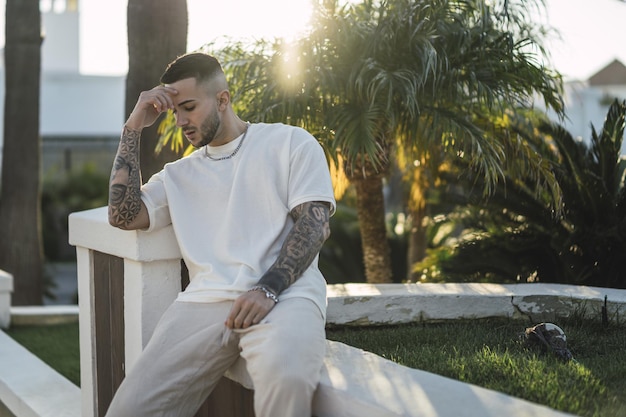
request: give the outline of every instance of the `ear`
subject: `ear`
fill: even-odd
[[[217,101],[219,109],[223,111],[230,103],[230,92],[227,90],[223,90],[217,93]]]

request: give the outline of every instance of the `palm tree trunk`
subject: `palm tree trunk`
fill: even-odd
[[[41,201],[40,167],[41,145],[39,130],[39,111],[41,56],[41,19],[38,0],[7,0],[6,5],[5,89],[4,126],[4,138],[0,208],[0,267],[13,275],[14,279],[13,305],[42,305],[43,250],[42,246],[40,205]]]
[[[127,10],[128,41],[129,51],[129,67],[126,85],[126,96],[125,111],[126,117],[130,114],[140,93],[158,85],[160,77],[168,64],[186,51],[188,19],[187,0],[129,0]],[[178,159],[178,155],[166,146],[159,155],[155,155],[155,149],[158,142],[157,128],[158,121],[154,125],[145,129],[142,133],[141,156],[140,154],[142,176],[144,181],[162,168],[165,163]]]
[[[412,168],[412,174],[408,204],[411,222],[411,229],[409,235],[409,239],[407,253],[407,279],[411,282],[417,282],[421,275],[420,271],[414,272],[413,269],[415,264],[425,258],[428,243],[427,234],[427,229],[424,223],[427,212],[426,194],[430,184],[430,179],[429,171],[424,167],[429,166],[439,166],[432,157],[430,160],[422,159],[419,165]]]
[[[392,282],[392,271],[389,245],[387,239],[385,221],[385,211],[383,193],[383,182],[381,176],[376,175],[365,178],[352,179],[355,187],[357,196],[357,209],[361,234],[367,283],[387,283]]]
[[[407,255],[408,277],[409,282],[418,282],[421,275],[421,271],[414,271],[413,268],[416,263],[424,259],[426,255],[427,239],[426,232],[426,228],[424,225],[424,220],[426,213],[426,206],[422,200],[422,204],[420,204],[412,210],[410,214],[411,222],[411,229],[409,234],[408,251]]]

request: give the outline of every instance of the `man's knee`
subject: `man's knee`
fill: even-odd
[[[256,365],[254,373],[256,378],[253,377],[255,389],[260,386],[265,386],[273,390],[289,391],[298,390],[308,391],[314,389],[317,385],[319,378],[322,363],[315,358],[308,358],[300,357],[292,353],[290,359],[282,355],[267,355],[260,365]]]

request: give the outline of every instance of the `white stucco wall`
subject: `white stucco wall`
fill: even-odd
[[[564,99],[566,115],[566,120],[562,122],[567,131],[571,133],[574,137],[579,137],[588,144],[591,139],[591,125],[599,133],[603,126],[610,104],[606,102],[609,99],[617,98],[621,100],[626,99],[626,85],[589,86],[587,82],[579,81],[565,83]],[[552,112],[547,113],[553,121],[558,121],[558,117]],[[626,156],[626,141],[623,141],[621,154]]]
[[[83,76],[78,74],[58,73],[46,73],[42,76],[40,128],[43,136],[52,135],[78,135],[95,136],[118,135],[123,124],[125,81],[125,77]]]
[[[42,136],[57,135],[104,136],[118,134],[123,123],[125,77],[85,76],[79,74],[48,72],[42,75],[40,106],[40,129]],[[4,70],[0,71],[0,97],[4,97],[5,90],[4,77]],[[4,114],[4,100],[0,100],[0,115]],[[4,118],[0,116],[0,132],[3,132]]]
[[[49,9],[42,10],[41,20],[43,37],[42,52],[42,67],[49,71],[79,72],[79,12],[77,8],[67,8],[67,3],[63,2],[54,1],[64,6],[57,11],[52,3]]]

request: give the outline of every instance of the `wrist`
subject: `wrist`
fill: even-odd
[[[140,133],[144,129],[143,128],[134,123],[129,119],[123,126],[123,130],[126,132]]]
[[[275,302],[273,303],[277,303],[280,301],[279,300],[276,294],[269,289],[264,286],[260,285],[256,285],[249,289],[248,292],[259,291],[264,293],[267,299],[268,298]]]
[[[269,290],[276,295],[278,295],[287,288],[286,280],[284,278],[280,273],[274,270],[270,270],[265,273],[258,282],[257,285],[265,288]]]

